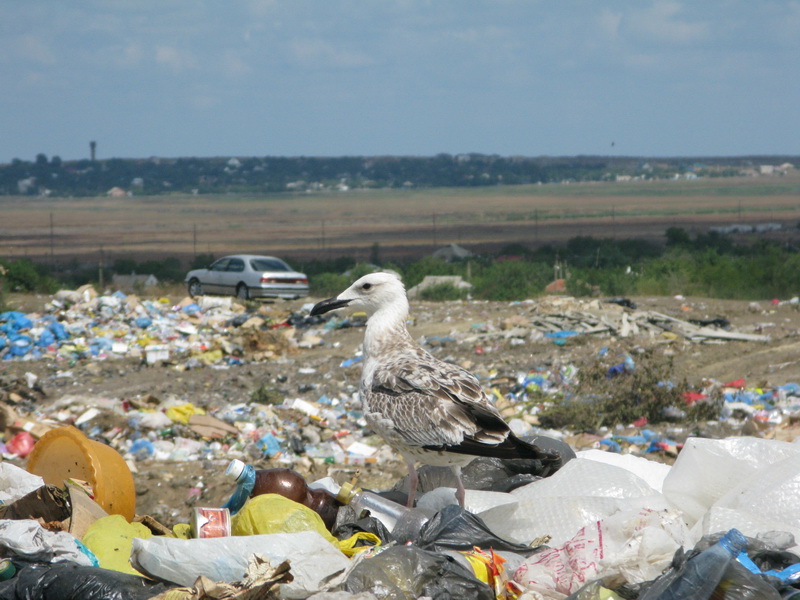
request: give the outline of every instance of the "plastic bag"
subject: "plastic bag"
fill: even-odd
[[[31,492],[38,489],[45,484],[41,476],[34,475],[19,467],[7,462],[0,462],[0,503],[9,504]]]
[[[277,494],[263,494],[248,500],[239,512],[231,518],[231,533],[235,536],[281,533],[290,533],[302,531],[314,531],[327,540],[335,544],[338,540],[329,533],[319,514],[304,505]]]
[[[668,502],[641,478],[624,469],[591,460],[577,458],[570,461],[551,476],[517,489],[510,494],[519,504],[502,506],[481,515],[488,528],[499,536],[521,543],[527,543],[544,535],[551,536],[550,545],[562,546],[588,523],[593,523],[621,511],[636,510],[643,508],[668,509]]]
[[[474,547],[489,548],[514,552],[519,554],[528,555],[536,551],[534,548],[503,539],[494,534],[479,517],[461,508],[457,505],[449,505],[436,514],[422,527],[417,544],[420,548],[431,551],[438,552],[445,550],[470,550]]]
[[[100,567],[124,573],[140,575],[129,563],[133,538],[140,538],[144,539],[152,537],[152,531],[141,523],[130,523],[120,515],[111,515],[97,520],[89,526],[81,541],[97,557]]]
[[[381,538],[369,532],[356,532],[341,541],[329,533],[320,515],[312,509],[278,494],[262,494],[247,501],[244,506],[232,519],[231,533],[236,536],[314,531],[334,545],[347,556],[351,556],[369,547],[380,544]]]
[[[575,593],[588,581],[602,578],[605,582],[634,583],[648,581],[656,577],[669,566],[677,549],[681,547],[689,533],[677,511],[655,511],[643,509],[620,513],[585,527],[567,543],[560,547],[545,550],[528,558],[514,574],[514,580],[526,589],[540,590],[553,590],[565,594]]]
[[[171,588],[162,584],[150,581],[142,577],[95,567],[81,566],[72,563],[23,565],[15,562],[19,568],[17,575],[12,579],[0,583],[0,600],[146,600]]]
[[[488,585],[478,580],[465,568],[450,557],[423,550],[413,546],[394,546],[361,561],[352,568],[345,583],[345,589],[351,593],[371,592],[380,600],[404,600],[412,598],[429,597],[433,600],[471,599],[478,600],[494,600],[494,594]]]
[[[336,548],[318,533],[311,531],[304,532],[185,540],[181,539],[155,536],[146,540],[134,539],[131,557],[131,562],[137,570],[151,577],[185,586],[192,585],[198,576],[203,575],[215,581],[235,582],[240,580],[247,568],[250,555],[257,553],[264,555],[273,565],[291,559],[291,572],[295,580],[281,588],[283,596],[291,598],[304,598],[328,585],[335,585],[350,565],[349,560]]]
[[[0,520],[0,545],[3,549],[3,555],[33,562],[71,562],[89,567],[96,558],[89,555],[78,541],[71,535],[65,531],[51,532],[43,529],[37,521],[28,519],[24,520]]]

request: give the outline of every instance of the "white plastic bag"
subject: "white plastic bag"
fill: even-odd
[[[0,462],[0,503],[5,504],[9,504],[15,501],[29,493],[45,485],[43,480],[40,476],[32,474],[21,468],[6,462]]]
[[[192,585],[199,576],[203,575],[215,581],[232,582],[239,581],[245,572],[250,555],[257,553],[266,556],[274,566],[288,558],[294,581],[281,587],[282,598],[304,598],[328,585],[334,584],[342,578],[351,562],[336,548],[316,532],[304,532],[198,539],[184,539],[161,537],[133,540],[131,563],[137,570],[149,576],[184,586]]]
[[[794,456],[796,460],[800,452],[800,445],[751,437],[733,437],[720,440],[689,438],[664,482],[663,491],[668,500],[684,513],[687,523],[691,526],[702,518],[708,509],[734,488],[749,487],[751,478],[765,472],[772,465]]]
[[[563,546],[549,549],[527,558],[514,574],[514,580],[528,590],[537,592],[546,597],[558,598],[560,594],[571,594],[590,581],[602,579],[606,585],[620,585],[624,583],[637,583],[654,579],[669,565],[675,552],[687,540],[688,532],[678,511],[658,511],[642,509],[621,512],[583,528]]]
[[[37,521],[28,519],[18,520],[5,520],[0,520],[0,554],[34,562],[71,562],[84,566],[97,566],[96,560],[88,550],[82,550],[75,537],[65,531],[53,532],[44,529]]]
[[[552,476],[532,483],[512,491],[510,495],[519,501],[517,505],[500,506],[481,515],[488,528],[499,536],[516,542],[527,543],[546,534],[550,536],[550,545],[559,546],[571,539],[581,528],[623,510],[637,510],[642,507],[656,510],[669,508],[666,500],[641,478],[622,468],[586,459],[577,458],[568,462]]]

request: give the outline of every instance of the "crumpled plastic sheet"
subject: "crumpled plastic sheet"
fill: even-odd
[[[39,562],[70,562],[85,566],[96,566],[96,559],[70,534],[64,531],[54,532],[45,530],[37,521],[28,519],[22,520],[12,520],[2,519],[0,523],[0,548],[3,554],[26,561]]]

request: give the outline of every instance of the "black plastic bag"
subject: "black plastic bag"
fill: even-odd
[[[337,518],[332,530],[332,534],[339,540],[344,540],[349,538],[358,533],[365,532],[374,534],[381,540],[381,544],[386,544],[394,540],[391,534],[381,521],[373,517],[369,516],[358,518],[353,509],[348,505],[342,505],[337,514]]]
[[[476,546],[497,551],[510,551],[527,557],[540,549],[502,539],[493,533],[479,517],[463,509],[457,505],[448,505],[430,519],[422,528],[417,543],[420,548],[436,552],[447,550],[470,550]]]
[[[146,600],[174,587],[152,582],[146,578],[97,567],[83,566],[72,563],[33,564],[14,561],[17,571],[16,577],[0,583],[0,600]]]
[[[429,597],[433,600],[494,600],[494,594],[488,585],[480,581],[464,567],[450,557],[423,550],[413,546],[393,546],[374,556],[363,560],[353,568],[345,583],[345,589],[351,593],[371,592],[380,600],[415,600],[421,597]]]

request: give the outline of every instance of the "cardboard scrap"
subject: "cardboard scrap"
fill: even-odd
[[[195,433],[204,438],[215,439],[221,439],[232,435],[237,436],[241,433],[237,428],[219,419],[209,415],[205,415],[193,414],[189,419],[188,425]]]

